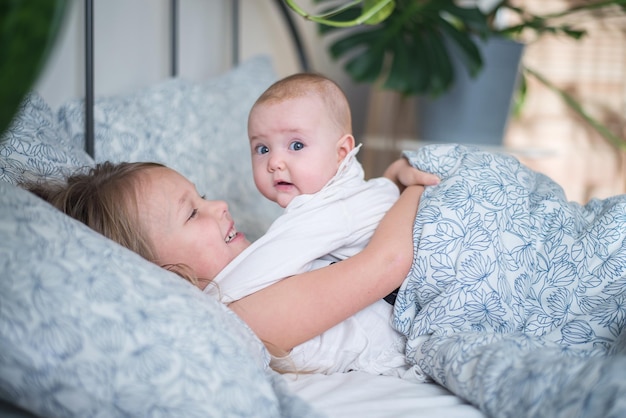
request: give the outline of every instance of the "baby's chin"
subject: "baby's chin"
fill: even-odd
[[[274,202],[280,206],[280,207],[285,208],[290,204],[293,199],[302,194],[302,190],[292,183],[282,182],[280,184],[275,184],[268,190],[266,190],[266,193],[262,193],[266,198]]]
[[[287,199],[280,199],[276,202],[278,205],[284,209],[285,208],[291,203],[296,196],[292,196]]]
[[[300,194],[288,194],[282,193],[284,194],[280,194],[273,199],[271,199],[281,207],[284,209],[285,208],[292,202],[294,198],[298,196]]]

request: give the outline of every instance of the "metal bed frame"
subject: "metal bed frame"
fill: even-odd
[[[94,70],[94,13],[93,0],[85,0],[85,150],[93,159],[95,155],[94,114],[95,89]],[[293,20],[291,12],[282,0],[275,0],[291,36],[297,53],[299,65],[303,71],[310,71],[310,66],[301,36]],[[179,6],[179,0],[170,0],[170,76],[175,78],[178,74],[178,64]],[[240,59],[239,50],[239,37],[240,33],[239,16],[240,0],[231,0],[232,12],[232,49],[233,65],[237,65]]]

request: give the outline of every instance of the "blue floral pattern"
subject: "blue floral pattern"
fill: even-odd
[[[447,336],[433,335],[420,349],[425,359],[421,364],[425,373],[454,393],[476,405],[488,416],[507,417],[543,417],[547,418],[594,417],[624,417],[626,413],[626,333],[622,333],[606,356],[587,357],[579,353],[563,350],[562,346],[549,342],[542,338],[517,333],[507,334],[476,332],[458,332]]]
[[[0,285],[0,397],[40,416],[60,417],[133,416],[210,417],[233,416],[315,416],[306,404],[289,393],[267,368],[269,359],[261,343],[242,321],[222,304],[199,291],[188,283],[104,238],[24,191],[0,181],[0,250],[3,275]]]
[[[48,105],[35,92],[28,96],[0,145],[0,348],[0,416],[91,417],[167,416],[171,417],[318,417],[308,404],[290,392],[281,377],[268,368],[268,354],[253,332],[230,310],[186,282],[99,235],[14,185],[33,178],[59,179],[80,168],[94,163],[81,148],[82,136],[69,134],[79,125],[79,104],[67,104],[75,119],[60,118],[61,130]],[[112,100],[110,112],[100,111],[99,134],[108,134],[111,148],[120,144],[120,159],[151,160],[157,153],[168,156],[166,163],[177,161],[185,173],[198,173],[199,189],[219,195],[225,190],[245,195],[231,203],[232,212],[258,207],[252,202],[264,200],[251,182],[250,164],[240,162],[242,153],[249,155],[244,115],[255,94],[265,88],[273,74],[268,58],[259,58],[200,86],[190,105],[173,106],[193,87],[185,81],[169,80],[149,91],[143,99],[159,97],[151,114],[163,116],[162,122],[151,125],[139,115],[125,117],[123,112],[148,112],[149,103],[134,96]],[[188,116],[175,114],[193,111],[196,104],[202,111],[204,131],[196,134],[177,123],[169,136],[160,136],[169,120],[183,121]],[[126,140],[133,127],[120,125],[125,121],[141,120],[141,138],[152,138],[155,151]],[[251,229],[260,233],[271,223],[270,212],[261,211],[261,216],[246,218]],[[210,111],[202,106],[200,92],[217,106]],[[172,141],[174,145],[162,145],[158,141]]]
[[[438,174],[443,180],[440,185],[427,188],[421,199],[414,227],[414,263],[398,294],[394,314],[394,326],[408,337],[407,356],[420,371],[492,414],[512,417],[521,410],[541,416],[547,411],[557,411],[563,396],[555,398],[551,395],[560,390],[560,384],[582,385],[586,391],[575,393],[597,396],[594,386],[612,365],[624,368],[626,359],[609,355],[624,328],[626,317],[626,195],[592,201],[584,206],[567,201],[561,188],[545,176],[529,170],[512,157],[455,145],[434,145],[404,154],[415,167]],[[613,401],[626,394],[626,379],[612,376],[612,383],[623,389],[606,399]],[[599,355],[603,360],[585,360]],[[552,409],[544,409],[553,401]]]
[[[19,109],[10,126],[0,139],[0,181],[17,184],[26,180],[43,179],[61,179],[78,168],[92,165],[93,161],[83,150],[81,144],[77,147],[72,144],[70,140],[59,128],[51,109],[41,96],[33,92],[25,97]]]

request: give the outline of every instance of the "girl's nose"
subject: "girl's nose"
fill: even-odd
[[[219,200],[212,200],[210,201],[206,200],[207,204],[209,207],[209,211],[216,216],[220,217],[227,213],[228,213],[228,206],[227,202]]]

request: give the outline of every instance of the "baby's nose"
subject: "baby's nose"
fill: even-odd
[[[280,155],[275,155],[270,158],[268,162],[268,167],[270,171],[278,170],[283,169],[285,167],[283,158],[280,157]]]

